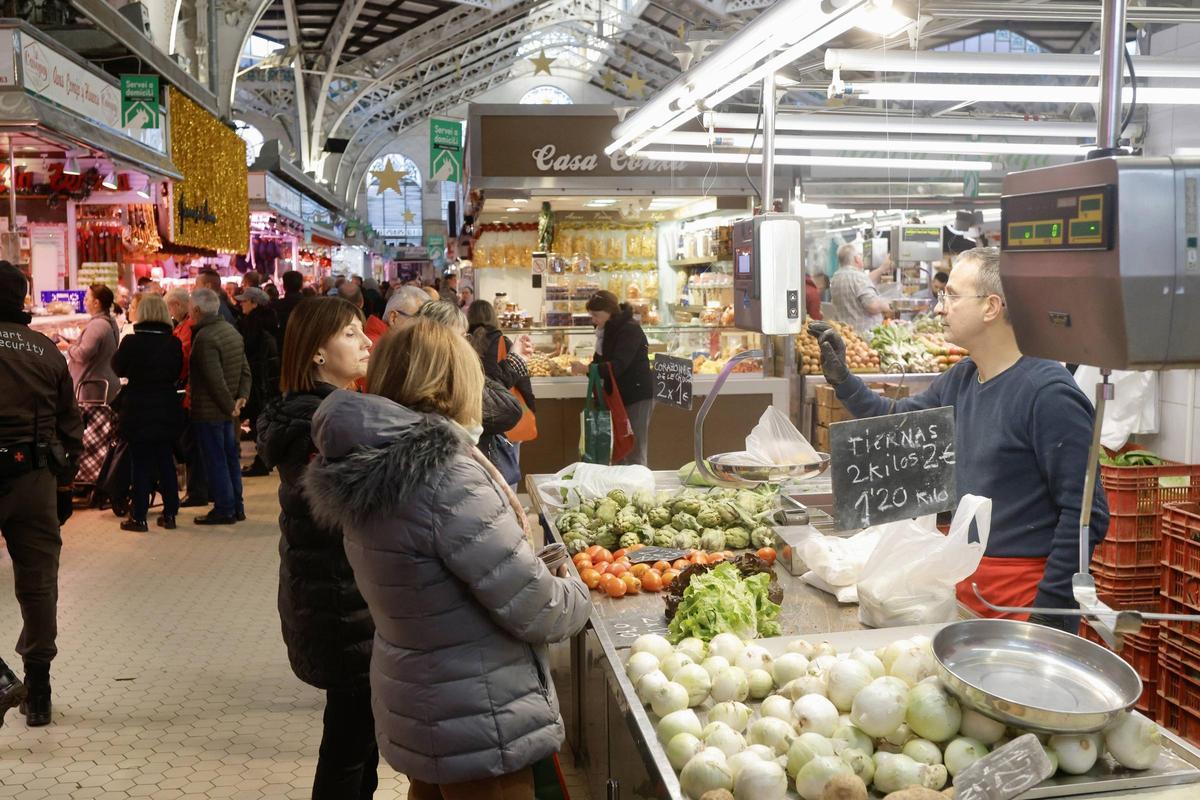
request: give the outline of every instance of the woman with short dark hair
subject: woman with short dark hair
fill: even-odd
[[[612,391],[609,364],[636,439],[634,449],[619,463],[648,465],[648,432],[653,403],[653,380],[648,354],[648,341],[643,331],[633,316],[631,307],[620,302],[612,292],[602,290],[591,296],[586,306],[597,329],[596,345],[592,363],[601,365],[600,372],[607,390]]]

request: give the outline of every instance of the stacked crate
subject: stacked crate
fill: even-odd
[[[1200,623],[1168,620],[1162,623],[1159,655],[1158,722],[1194,743],[1200,743]],[[1200,502],[1167,503],[1163,508],[1161,527],[1163,538],[1163,572],[1161,586],[1164,612],[1178,614],[1200,615]],[[1193,482],[1200,484],[1199,477]]]
[[[830,453],[829,427],[834,423],[853,420],[854,416],[847,411],[836,395],[835,387],[825,384],[816,386],[814,396],[815,412],[813,416],[813,435],[810,440],[814,448],[820,452]],[[898,383],[882,382],[872,382],[867,385],[879,395],[895,399],[900,399],[909,396],[909,387]]]
[[[1107,536],[1095,550],[1090,568],[1101,600],[1116,609],[1156,612],[1163,610],[1165,600],[1160,593],[1164,581],[1162,520],[1165,504],[1177,501],[1200,499],[1200,467],[1169,462],[1162,465],[1145,467],[1117,467],[1101,464],[1101,481],[1106,493],[1110,515]],[[1146,623],[1138,634],[1125,636],[1121,656],[1137,670],[1145,690],[1136,708],[1152,718],[1157,716],[1160,691],[1160,651],[1163,633],[1156,623]],[[1084,637],[1099,642],[1099,637],[1085,624]]]

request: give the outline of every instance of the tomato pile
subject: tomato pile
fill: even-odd
[[[671,563],[663,560],[652,563],[632,564],[628,556],[647,546],[639,543],[628,549],[622,549],[612,552],[598,545],[594,545],[574,555],[573,562],[582,580],[590,590],[602,592],[612,598],[619,598],[629,594],[638,594],[642,592],[658,592],[667,589],[682,570],[692,564],[714,564],[727,559],[734,559],[731,551],[709,553],[699,550],[690,550],[686,556]],[[775,561],[776,551],[769,547],[758,549],[756,555],[771,564]]]

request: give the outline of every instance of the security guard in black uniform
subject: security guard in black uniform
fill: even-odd
[[[61,543],[60,526],[71,514],[70,486],[82,448],[83,428],[65,358],[49,338],[29,328],[30,316],[23,311],[28,284],[23,273],[7,261],[0,261],[0,531],[13,564],[15,591],[24,623],[15,649],[24,661],[25,685],[18,681],[10,668],[0,659],[0,725],[7,710],[19,704],[31,727],[51,723],[50,661],[56,656],[58,577]]]

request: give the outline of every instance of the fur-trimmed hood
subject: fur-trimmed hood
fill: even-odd
[[[318,454],[306,470],[304,485],[314,517],[321,524],[360,526],[374,518],[395,516],[415,491],[446,466],[468,444],[466,434],[449,421],[438,416],[419,413],[383,397],[338,390],[324,399],[313,418],[312,436]]]

